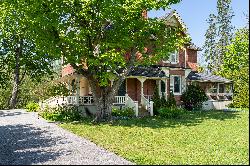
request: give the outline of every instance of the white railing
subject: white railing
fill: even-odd
[[[94,103],[93,96],[79,96],[79,104],[82,105],[93,105]]]
[[[144,105],[146,109],[149,113],[150,111],[150,115],[153,116],[153,101],[151,101],[147,100],[143,95],[142,97],[141,100],[142,98],[141,103],[143,107]]]
[[[73,105],[77,104],[76,99],[77,99],[76,96],[67,96],[67,104]]]
[[[113,104],[125,104],[126,100],[126,97],[124,96],[115,96],[115,100]]]
[[[144,95],[144,96],[148,101],[152,101],[153,95]]]
[[[223,100],[228,100],[228,97],[226,96],[231,96],[232,98],[233,94],[234,93],[206,93],[207,97],[208,95],[209,100],[215,100],[211,98],[213,97],[210,96],[215,96],[216,98],[216,100],[220,100],[221,98],[219,97],[223,97]]]
[[[136,118],[137,116],[138,118],[138,101],[133,101],[128,95],[127,93],[125,96],[126,101],[125,99],[125,106],[129,108],[132,108],[134,110]]]

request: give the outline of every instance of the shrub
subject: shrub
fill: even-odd
[[[167,101],[166,102],[166,107],[170,107],[173,108],[171,107],[175,108],[176,106],[176,101],[174,97],[174,94],[171,92]]]
[[[158,109],[162,108],[161,107],[161,99],[158,92],[158,88],[157,86],[154,90],[154,92],[152,100],[154,102],[153,105],[153,111],[154,115],[158,115]]]
[[[188,110],[199,109],[202,107],[202,103],[207,100],[208,100],[208,97],[207,97],[205,92],[200,86],[196,85],[188,85],[187,88],[187,90],[182,94],[181,99],[184,103],[184,108]]]
[[[131,108],[126,108],[119,110],[121,109],[113,108],[112,111],[112,116],[123,117],[133,117],[135,114],[133,109]]]
[[[40,108],[38,103],[33,102],[29,102],[26,106],[25,108],[27,109],[27,112],[37,112],[39,109]]]
[[[167,107],[163,108],[162,108],[158,110],[160,116],[166,118],[180,118],[181,116],[184,112],[184,110],[179,108]]]
[[[78,107],[70,106],[72,107],[66,106],[62,106],[64,107],[49,108],[45,108],[42,112],[38,113],[45,119],[53,121],[77,121],[81,120],[82,117],[80,113],[77,108]]]

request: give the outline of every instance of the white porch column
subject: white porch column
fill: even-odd
[[[166,101],[168,97],[167,90],[168,89],[167,82],[167,78],[164,80],[165,84],[165,97]]]
[[[142,101],[142,96],[144,96],[144,92],[143,83],[144,83],[146,79],[144,78],[138,78],[138,79],[141,83],[141,103]]]
[[[162,93],[161,95],[161,80],[156,80],[156,82],[158,89],[158,93],[161,98]]]
[[[79,106],[79,102],[80,90],[80,79],[78,75],[76,78],[76,105]]]

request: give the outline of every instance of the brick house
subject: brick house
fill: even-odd
[[[226,108],[226,104],[230,103],[232,99],[232,81],[219,77],[197,72],[197,52],[202,50],[193,44],[185,45],[183,49],[179,49],[177,52],[171,53],[169,59],[163,59],[157,64],[147,67],[140,66],[133,69],[122,84],[115,99],[114,105],[133,106],[137,116],[140,107],[145,106],[148,111],[152,114],[153,105],[151,101],[155,88],[158,88],[158,92],[161,97],[163,94],[166,100],[172,91],[178,105],[181,105],[180,97],[185,90],[187,85],[193,82],[195,82],[200,85],[206,91],[210,101],[204,102],[204,108],[207,109],[214,109],[212,108],[221,109]],[[67,84],[68,88],[71,92],[71,96],[68,96],[67,99],[56,98],[53,100],[44,101],[46,102],[59,104],[73,104],[85,106],[93,105],[93,101],[91,89],[86,78],[74,72],[73,68],[69,65],[67,65],[62,68],[62,76],[59,81]],[[179,16],[176,11],[173,11],[164,18],[167,25],[182,26],[182,28],[186,29],[186,27]],[[144,13],[145,18],[148,15]]]

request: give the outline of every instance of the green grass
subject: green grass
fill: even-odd
[[[129,160],[138,164],[249,164],[249,111],[230,112],[214,111],[206,112],[188,112],[180,119],[172,120],[155,117],[154,118],[150,118],[123,120],[113,122],[113,124],[105,123],[97,125],[93,125],[87,120],[76,124],[68,123],[61,124],[62,127],[71,131],[76,134],[86,138],[99,145]]]

